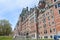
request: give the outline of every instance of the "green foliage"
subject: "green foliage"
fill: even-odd
[[[11,40],[14,39],[10,36],[0,36],[0,40]]]
[[[37,40],[37,39],[29,38],[20,37],[16,37],[16,38],[13,39],[16,40]],[[38,39],[39,40],[54,40],[52,39]]]
[[[54,39],[37,39],[39,40],[52,40]],[[26,38],[28,39],[25,40],[38,40],[36,39]]]
[[[0,35],[9,35],[10,34],[12,30],[11,25],[8,20],[0,20]]]

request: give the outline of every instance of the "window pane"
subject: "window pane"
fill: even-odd
[[[55,8],[57,8],[57,5],[55,5]]]
[[[44,36],[44,38],[48,38],[48,36]]]
[[[52,35],[49,37],[52,38]]]
[[[50,33],[52,33],[52,29],[50,29]]]
[[[58,7],[60,7],[60,3],[58,3]]]
[[[48,20],[50,20],[50,16],[48,16]]]
[[[53,1],[55,2],[56,0]]]
[[[60,15],[60,11],[59,9],[59,13]]]

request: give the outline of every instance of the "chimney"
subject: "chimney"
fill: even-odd
[[[28,11],[28,7],[26,7],[27,12]]]

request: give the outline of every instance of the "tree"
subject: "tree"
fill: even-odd
[[[12,30],[11,25],[8,20],[0,20],[0,35],[9,35],[10,34]]]

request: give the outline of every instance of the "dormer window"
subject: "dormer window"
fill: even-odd
[[[38,7],[42,9],[45,8],[46,3],[44,2],[46,1],[41,1],[43,0],[39,1],[38,6]]]

